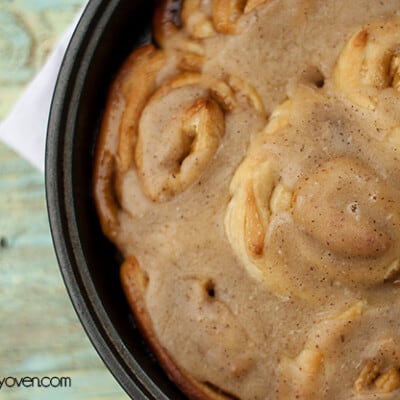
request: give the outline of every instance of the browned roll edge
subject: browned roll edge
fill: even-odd
[[[223,391],[206,382],[202,382],[198,381],[185,371],[177,366],[173,359],[159,342],[153,329],[152,322],[146,306],[145,293],[148,282],[148,277],[140,267],[135,257],[131,256],[126,259],[121,267],[120,273],[122,285],[124,292],[139,328],[142,334],[161,365],[169,377],[178,387],[178,388],[192,400],[239,400],[238,398]]]
[[[95,206],[99,217],[103,233],[110,239],[114,238],[118,229],[117,213],[120,208],[118,197],[118,188],[116,184],[116,173],[118,168],[116,156],[120,139],[120,127],[124,112],[127,106],[126,92],[131,90],[132,83],[130,77],[135,66],[141,59],[147,57],[155,52],[154,45],[148,44],[138,48],[131,53],[117,73],[110,87],[97,142],[94,164],[93,177],[93,189]]]
[[[122,86],[123,80],[128,70],[130,70],[133,60],[129,57],[119,70],[110,87],[105,108],[103,115],[96,146],[93,175],[93,189],[95,206],[99,217],[103,233],[110,238],[114,237],[117,226],[117,217],[118,203],[114,192],[115,156],[114,156],[117,144],[117,137],[110,137],[110,132],[113,132],[111,118],[113,111],[114,105],[122,100]]]

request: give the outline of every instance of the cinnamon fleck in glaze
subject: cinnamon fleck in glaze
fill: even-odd
[[[102,229],[115,244],[125,260],[121,269],[122,285],[134,315],[164,369],[189,398],[197,400],[358,400],[393,400],[400,399],[400,112],[399,81],[400,17],[397,1],[291,0],[246,1],[186,0],[176,12],[177,1],[164,1],[156,11],[155,44],[135,49],[118,73],[111,88],[98,143],[94,174],[94,193]]]

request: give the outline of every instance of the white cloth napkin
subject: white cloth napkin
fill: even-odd
[[[33,164],[39,170],[44,171],[44,162],[46,135],[50,108],[53,94],[59,70],[67,47],[83,10],[82,9],[68,28],[58,42],[45,63],[34,79],[29,84],[19,99],[10,113],[0,125],[0,139]]]

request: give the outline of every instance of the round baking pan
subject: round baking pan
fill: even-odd
[[[107,366],[129,395],[136,400],[159,399],[172,399],[177,400],[185,398],[170,381],[154,359],[136,328],[119,283],[119,259],[115,249],[102,234],[94,207],[92,195],[92,177],[94,149],[100,120],[111,80],[127,55],[136,47],[151,40],[151,24],[154,2],[147,0],[91,0],[85,10],[67,51],[60,72],[51,109],[46,150],[46,189],[49,218],[56,253],[65,283],[77,313],[90,339]]]

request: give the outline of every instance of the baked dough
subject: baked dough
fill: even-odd
[[[337,98],[328,99],[323,90],[300,86],[292,97],[276,108],[264,130],[255,135],[244,159],[235,172],[230,187],[231,199],[228,205],[225,220],[226,232],[233,249],[251,275],[265,283],[271,291],[280,296],[293,296],[314,301],[317,295],[326,296],[326,300],[331,301],[329,294],[337,296],[332,286],[351,285],[356,290],[364,290],[374,285],[382,285],[397,272],[400,248],[393,245],[399,241],[398,231],[392,227],[399,226],[400,216],[396,201],[398,193],[362,155],[354,154],[354,144],[361,149],[370,145],[370,141],[354,137],[352,143],[335,143],[335,135],[341,136],[335,124],[340,121],[345,111],[344,106],[339,104]],[[281,149],[289,142],[294,147],[284,153]],[[292,164],[286,164],[289,153],[293,153]],[[319,145],[320,139],[329,143],[329,148]],[[299,159],[295,159],[294,152],[304,153]],[[358,128],[363,126],[362,121],[353,121]],[[317,112],[322,104],[327,112]],[[292,169],[299,171],[294,178]],[[349,126],[342,130],[354,129]]]
[[[379,100],[379,92],[386,89],[391,88],[398,93],[400,89],[400,57],[398,45],[400,41],[400,18],[397,17],[385,22],[379,21],[371,23],[361,29],[355,33],[346,45],[339,58],[334,74],[334,80],[336,87],[358,105],[373,110],[377,108]]]
[[[190,399],[201,400],[396,400],[400,398],[400,163],[399,65],[400,29],[398,1],[342,0],[184,0],[178,9],[176,0],[159,1],[154,15],[154,43],[134,50],[119,70],[111,85],[97,144],[94,173],[94,197],[103,232],[115,244],[123,259],[120,272],[122,288],[142,333],[167,374]]]

